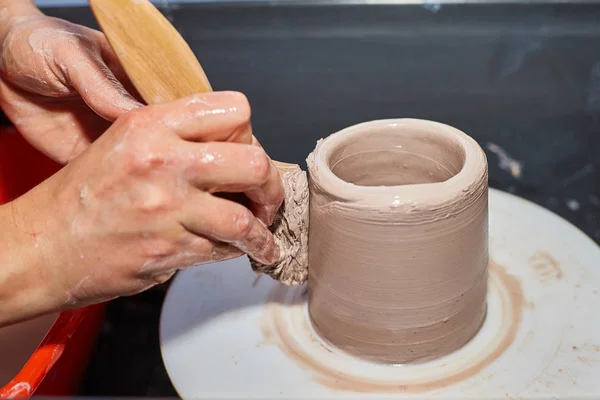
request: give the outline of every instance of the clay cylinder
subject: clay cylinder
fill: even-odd
[[[486,311],[488,249],[488,173],[485,153],[473,139],[453,127],[425,120],[399,119],[367,122],[347,128],[320,141],[308,160],[310,196],[309,267],[308,285],[310,318],[314,329],[326,342],[354,356],[380,363],[406,363],[426,361],[445,355],[461,347],[476,334],[483,322]]]

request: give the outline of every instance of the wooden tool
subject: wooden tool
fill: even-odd
[[[202,67],[187,43],[173,26],[149,0],[89,0],[90,6],[101,28],[133,84],[147,104],[160,104],[198,93],[213,91]],[[298,168],[295,164],[273,161],[276,167],[281,171]],[[253,136],[253,144],[259,145],[258,141]]]
[[[149,104],[163,103],[197,93],[213,91],[211,86],[199,62],[186,42],[172,25],[150,1],[144,0],[88,0],[91,8],[101,28],[124,68],[128,76],[144,100]]]

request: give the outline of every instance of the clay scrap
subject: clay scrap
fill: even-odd
[[[250,258],[252,269],[258,273],[263,273],[288,286],[301,285],[308,279],[308,228],[309,196],[307,177],[306,173],[298,165],[277,163],[278,168],[281,174],[285,193],[284,201],[277,214],[273,224],[269,227],[281,252],[280,260],[272,265],[266,265]]]

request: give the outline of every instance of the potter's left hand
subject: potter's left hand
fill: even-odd
[[[0,34],[0,105],[18,129],[33,146],[60,163],[67,163],[83,151],[119,116],[142,105],[129,94],[134,90],[104,35],[98,31],[62,20],[45,16],[35,9],[29,15],[16,17],[1,21]]]

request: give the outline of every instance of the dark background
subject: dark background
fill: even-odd
[[[600,3],[456,4],[395,5],[321,2],[257,2],[168,4],[160,8],[185,37],[199,58],[215,90],[233,89],[244,92],[251,101],[255,134],[272,158],[302,164],[318,139],[347,126],[371,119],[406,117],[431,119],[453,125],[474,137],[488,153],[490,186],[520,195],[558,213],[600,243],[600,191],[598,185],[600,130]],[[113,301],[82,390],[83,395],[110,396],[176,396],[164,370],[158,345],[158,322],[165,286],[140,295]],[[45,7],[46,13],[93,27],[98,27],[87,7]],[[496,144],[523,166],[520,178],[501,168],[497,155],[487,149],[488,144]]]

